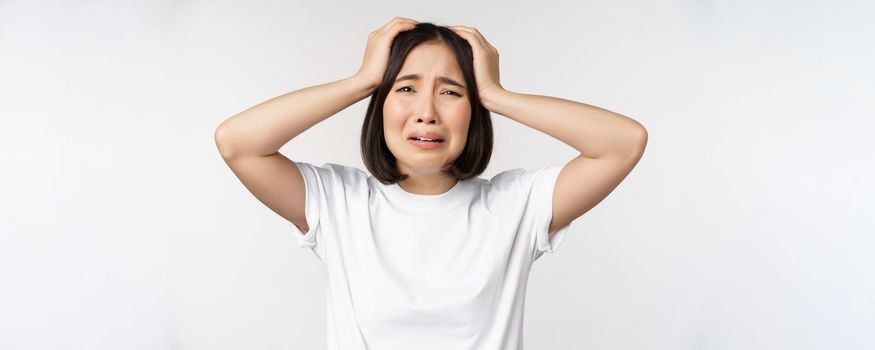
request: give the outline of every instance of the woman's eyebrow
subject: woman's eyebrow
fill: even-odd
[[[465,86],[458,82],[450,78],[443,76],[439,76],[437,80],[450,85],[454,85],[464,89]],[[400,81],[409,80],[417,80],[421,77],[417,74],[407,74],[396,79],[395,81],[396,83]]]

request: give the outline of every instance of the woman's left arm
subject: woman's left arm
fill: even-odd
[[[554,185],[552,203],[552,216],[547,232],[551,234],[585,213],[602,201],[631,171],[642,156],[647,143],[648,135],[646,129],[638,122],[630,118],[598,107],[559,98],[511,92],[504,89],[499,83],[498,52],[475,28],[460,26],[449,27],[465,39],[471,46],[478,94],[483,105],[489,110],[505,116],[545,133],[569,145],[581,153],[563,166]]]
[[[646,129],[638,122],[630,118],[599,107],[559,98],[513,92],[497,87],[485,91],[480,97],[485,108],[545,133],[569,145],[586,157],[593,158],[615,155],[627,156],[641,153],[645,147],[647,136]]]
[[[510,118],[547,134],[569,145],[588,158],[599,158],[615,155],[626,157],[643,152],[647,137],[646,129],[638,122],[628,117],[594,106],[559,98],[512,92],[504,89],[499,82],[499,57],[497,49],[490,44],[476,28],[456,25],[448,27],[469,42],[472,50],[476,83],[481,103],[489,110]]]

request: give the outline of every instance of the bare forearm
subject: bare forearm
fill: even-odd
[[[481,100],[487,109],[543,132],[567,144],[588,157],[595,158],[616,154],[627,155],[642,151],[646,140],[646,131],[640,123],[628,117],[594,106],[560,98],[519,93],[498,89],[487,95],[481,96]]]
[[[224,159],[244,155],[268,155],[277,152],[281,147],[306,130],[340,111],[370,95],[375,86],[357,77],[354,76],[332,82],[300,89],[262,102],[239,113],[224,121],[215,131],[215,141]]]

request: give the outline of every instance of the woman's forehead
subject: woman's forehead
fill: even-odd
[[[442,44],[421,44],[413,49],[407,56],[398,75],[417,74],[420,76],[426,76],[453,75],[457,78],[461,78],[461,70],[455,56],[450,48]]]

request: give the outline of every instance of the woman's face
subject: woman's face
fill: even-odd
[[[383,110],[385,139],[388,147],[397,160],[398,169],[405,174],[416,173],[420,174],[439,173],[443,167],[450,165],[458,158],[465,146],[471,115],[471,108],[460,67],[450,48],[441,43],[428,42],[419,45],[410,51],[397,77],[384,102]],[[425,133],[434,133],[433,137],[440,138],[442,142],[424,142],[411,140],[411,136],[426,136]]]

